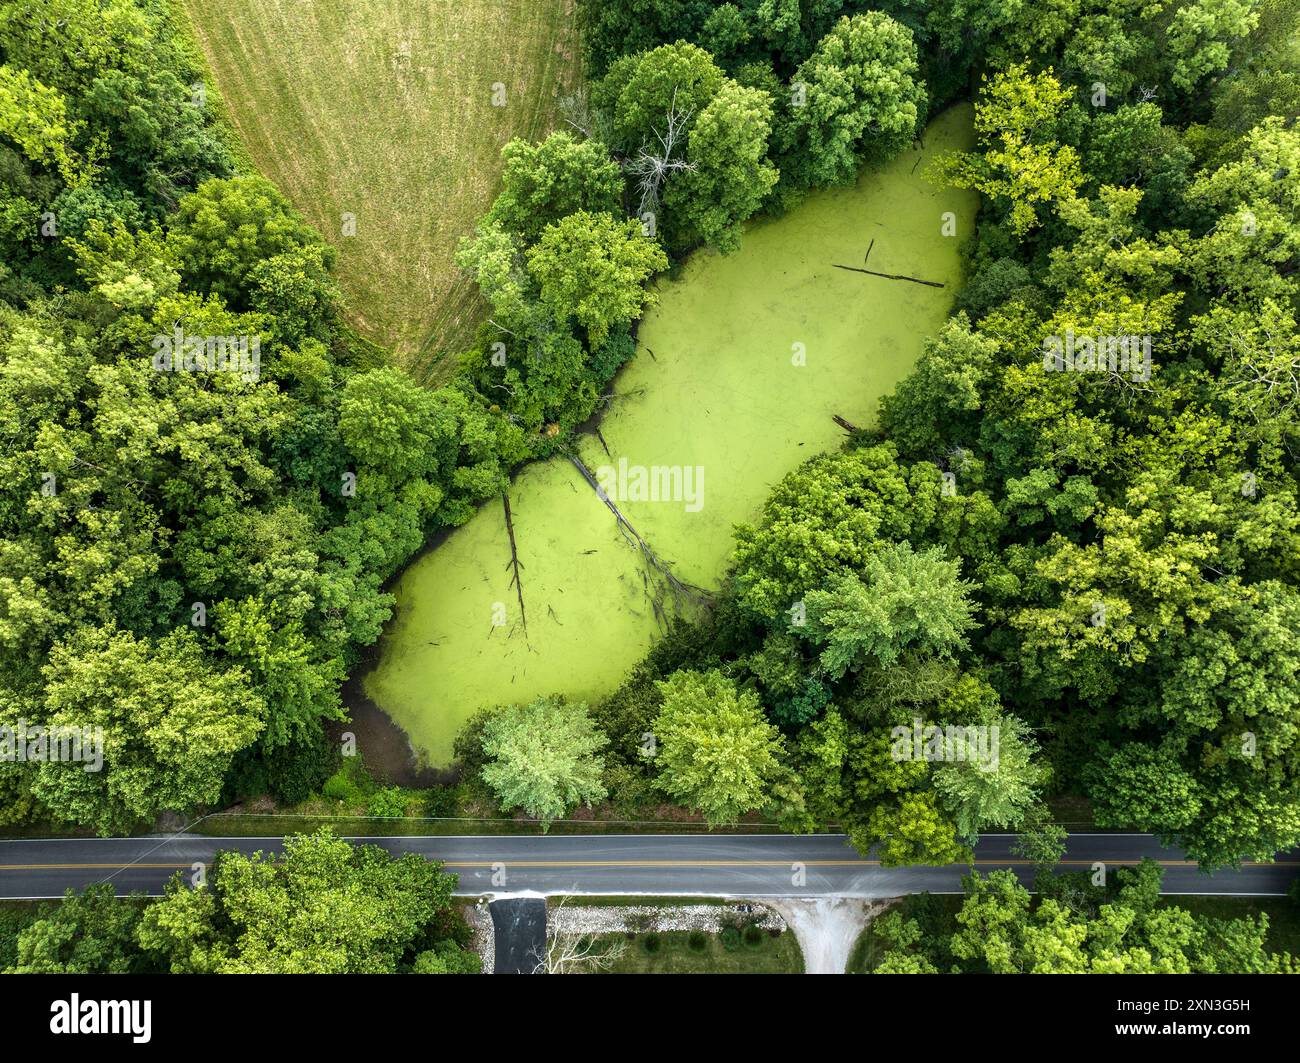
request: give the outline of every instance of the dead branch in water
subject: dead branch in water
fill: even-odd
[[[870,241],[866,254],[864,257],[864,266],[866,265],[874,245],[875,241],[873,237]]]
[[[842,428],[847,432],[851,434],[859,431],[859,428],[838,414],[833,414],[832,417],[836,424]]]
[[[902,280],[943,289],[946,285],[941,282],[936,282],[917,278],[905,275],[898,275],[879,272],[861,268],[836,264],[832,264],[834,268],[862,273],[891,280]]]
[[[506,528],[508,535],[511,557],[509,566],[512,570],[511,585],[516,589],[523,632],[527,641],[527,631],[526,614],[522,591],[522,585],[520,577],[521,563],[518,556],[508,492],[503,492],[502,496]]]
[[[583,478],[615,517],[617,527],[627,542],[638,552],[647,568],[642,573],[643,589],[661,629],[666,631],[668,618],[664,606],[665,592],[670,596],[675,612],[688,603],[701,603],[708,599],[708,593],[701,588],[685,582],[674,574],[669,563],[661,559],[625,516],[600,485],[588,467],[574,453],[567,456]]]

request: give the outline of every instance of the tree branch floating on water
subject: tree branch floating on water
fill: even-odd
[[[520,572],[522,565],[518,558],[516,542],[513,526],[511,509],[507,491],[502,494],[505,521],[510,547],[511,559],[508,567],[512,568],[512,575],[510,585],[516,589],[523,632],[527,641],[527,627],[525,606],[522,594],[522,585],[520,577]]]
[[[946,284],[904,275],[897,275],[874,271],[867,269],[836,264],[832,264],[834,268],[861,273],[892,280],[902,280],[938,288],[944,288]]]
[[[660,558],[634,527],[600,485],[588,467],[575,455],[569,452],[568,457],[580,474],[614,516],[620,532],[628,543],[639,552],[647,568],[642,573],[643,588],[661,630],[667,631],[668,620],[665,608],[665,595],[670,596],[675,612],[679,612],[686,604],[701,604],[708,600],[709,595],[704,589],[683,581],[672,572],[671,565]]]

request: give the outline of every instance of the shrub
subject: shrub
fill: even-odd
[[[723,928],[720,935],[720,939],[723,946],[727,951],[736,951],[742,945],[742,935],[740,930],[733,926],[728,926]]]
[[[707,936],[702,932],[697,930],[690,933],[687,940],[687,944],[689,949],[694,952],[701,953],[705,951],[707,944]]]
[[[455,787],[443,785],[435,785],[424,791],[423,800],[423,812],[425,816],[436,818],[444,818],[454,816],[457,810],[458,802],[458,795]]]
[[[400,817],[405,815],[408,799],[406,792],[401,787],[386,787],[375,792],[369,799],[367,806],[367,811],[370,816],[383,817]]]
[[[763,942],[763,933],[760,927],[750,924],[743,932],[743,940],[745,945],[752,948],[757,948],[761,946]]]
[[[329,799],[351,804],[359,803],[375,790],[375,785],[359,756],[345,758],[340,768],[326,780],[321,789],[322,795]]]
[[[641,944],[644,950],[651,955],[656,954],[660,951],[662,943],[661,939],[657,933],[651,933],[644,936],[641,940]]]
[[[326,798],[342,802],[355,802],[360,796],[354,783],[349,779],[344,771],[340,770],[326,780],[322,787],[322,795]]]
[[[278,802],[287,805],[297,804],[307,800],[339,766],[340,757],[336,746],[321,729],[301,744],[284,747],[266,756],[268,789]]]

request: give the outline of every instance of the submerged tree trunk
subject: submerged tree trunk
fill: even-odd
[[[945,288],[945,283],[931,281],[905,275],[888,274],[867,269],[836,264],[832,264],[834,268],[861,273],[886,279],[907,281],[937,288]]]
[[[508,535],[511,557],[509,566],[512,570],[511,585],[516,589],[522,628],[527,641],[527,627],[525,606],[522,594],[521,571],[522,565],[518,557],[510,504],[507,491],[502,494],[506,530]]]
[[[660,558],[600,485],[588,467],[574,453],[567,456],[583,478],[615,517],[617,527],[627,542],[637,550],[646,566],[642,574],[645,592],[661,630],[667,630],[668,619],[665,607],[665,597],[670,596],[675,612],[687,603],[699,604],[709,599],[706,591],[682,580],[672,572],[671,565]]]

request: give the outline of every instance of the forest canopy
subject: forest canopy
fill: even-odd
[[[325,728],[345,718],[339,690],[394,612],[386,584],[438,530],[465,523],[522,462],[564,453],[634,349],[654,278],[696,252],[734,253],[750,218],[793,209],[811,190],[843,185],[908,148],[949,103],[973,101],[976,144],[929,167],[923,179],[980,193],[978,224],[961,238],[967,277],[951,315],[867,428],[788,475],[736,537],[728,578],[704,619],[679,624],[613,696],[579,705],[556,696],[477,719],[459,744],[464,774],[503,808],[550,821],[583,802],[676,803],[717,826],[760,813],[798,831],[834,824],[889,863],[961,860],[980,830],[1022,828],[1053,796],[1086,797],[1099,826],[1155,832],[1209,867],[1266,859],[1300,841],[1300,713],[1297,317],[1300,301],[1300,11],[1288,0],[1160,0],[1145,4],[924,2],[583,0],[587,80],[546,139],[505,145],[500,193],[456,257],[481,292],[488,313],[451,384],[422,388],[342,323],[331,248],[242,157],[200,60],[161,0],[15,0],[0,7],[0,725],[102,728],[105,771],[0,761],[0,818],[121,832],[257,794],[293,804],[318,791],[338,765]],[[1000,734],[996,767],[901,757],[890,735],[917,722]]]

